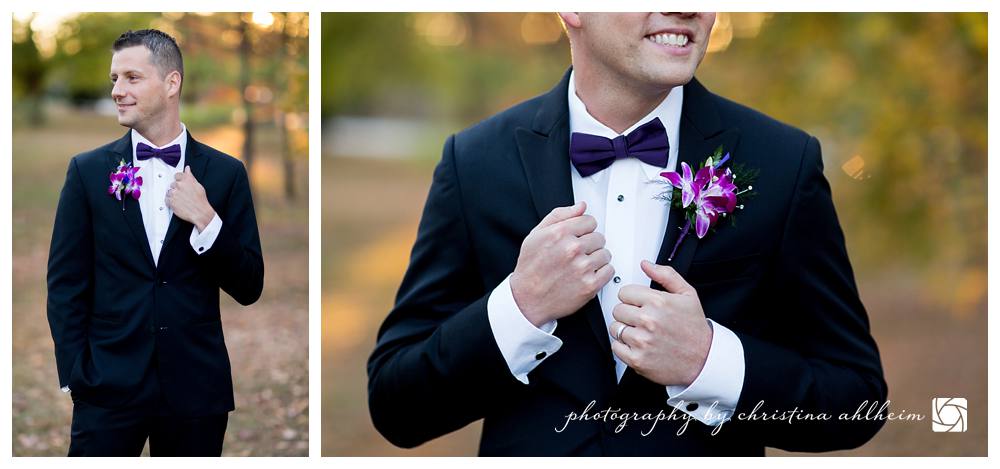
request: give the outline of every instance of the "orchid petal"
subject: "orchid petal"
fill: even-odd
[[[695,226],[696,230],[696,234],[699,239],[704,238],[709,228],[710,224],[710,220],[707,214],[703,211],[699,210],[696,215],[696,222]]]
[[[714,169],[710,166],[705,166],[700,169],[697,173],[695,177],[693,182],[696,187],[702,188],[712,181],[714,174]]]
[[[692,168],[685,162],[681,162],[682,169],[683,173],[683,179],[687,181],[691,181],[692,179]]]
[[[680,175],[676,172],[664,172],[659,174],[669,181],[673,187],[680,188],[682,184]]]

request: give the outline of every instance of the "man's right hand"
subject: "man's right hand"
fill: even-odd
[[[522,243],[518,260],[509,282],[514,300],[524,316],[536,327],[572,314],[589,301],[614,276],[614,268],[610,265],[611,253],[604,247],[605,239],[602,234],[594,231],[598,226],[594,217],[585,214],[586,202],[578,202],[573,206],[555,208],[531,231]]]

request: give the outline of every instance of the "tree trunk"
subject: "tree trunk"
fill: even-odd
[[[292,156],[291,145],[286,120],[287,115],[282,100],[282,92],[287,90],[288,83],[286,61],[286,50],[289,40],[287,33],[288,14],[282,14],[282,26],[278,32],[279,38],[277,56],[277,75],[275,83],[279,85],[275,93],[276,112],[277,116],[276,121],[280,137],[281,153],[284,177],[284,191],[286,200],[291,201],[296,198],[294,172],[295,166]]]
[[[252,166],[254,159],[254,133],[255,128],[253,103],[249,99],[247,91],[250,85],[251,75],[251,66],[250,62],[251,44],[250,32],[245,18],[240,15],[239,24],[239,31],[241,35],[241,40],[239,48],[239,52],[241,68],[240,73],[240,92],[242,100],[245,117],[244,126],[243,158],[247,169],[248,175],[252,174]],[[251,193],[253,188],[251,183]]]

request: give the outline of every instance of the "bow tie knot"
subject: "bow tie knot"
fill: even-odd
[[[655,118],[626,135],[621,135],[612,139],[584,133],[575,132],[571,135],[570,150],[571,161],[582,177],[587,177],[608,167],[617,159],[622,159],[632,156],[647,164],[665,168],[669,159],[669,144],[665,129],[659,118]]]
[[[158,149],[141,142],[137,144],[135,153],[138,160],[142,161],[154,158],[159,158],[165,163],[171,166],[176,167],[180,160],[181,154],[181,148],[179,144],[175,144],[170,146]]]

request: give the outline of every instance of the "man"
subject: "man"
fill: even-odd
[[[708,92],[692,75],[705,53],[715,15],[703,13],[560,14],[571,43],[573,67],[551,92],[502,112],[448,139],[434,177],[409,264],[394,307],[382,326],[369,365],[369,405],[375,427],[393,444],[410,448],[483,418],[482,455],[763,455],[766,446],[795,451],[822,451],[857,447],[871,438],[883,424],[874,411],[871,419],[838,417],[887,396],[880,361],[856,287],[815,137]],[[698,166],[720,146],[738,163],[759,171],[752,198],[739,213],[739,225],[721,224],[704,239],[687,235],[672,257],[685,217],[657,197],[664,190],[659,173]],[[654,158],[641,160],[627,150],[640,133],[663,143]],[[603,142],[610,155],[596,171],[581,145],[587,140]]]
[[[220,287],[242,305],[254,304],[262,292],[264,270],[257,225],[245,167],[237,160],[194,140],[179,119],[179,103],[184,73],[181,53],[174,39],[156,29],[124,32],[114,43],[110,75],[119,124],[130,129],[121,139],[71,159],[55,218],[48,265],[48,318],[54,342],[60,384],[74,399],[70,456],[139,456],[148,438],[152,456],[220,456],[229,412],[235,409],[231,371],[218,308]],[[119,175],[132,166],[134,174],[126,188]]]

